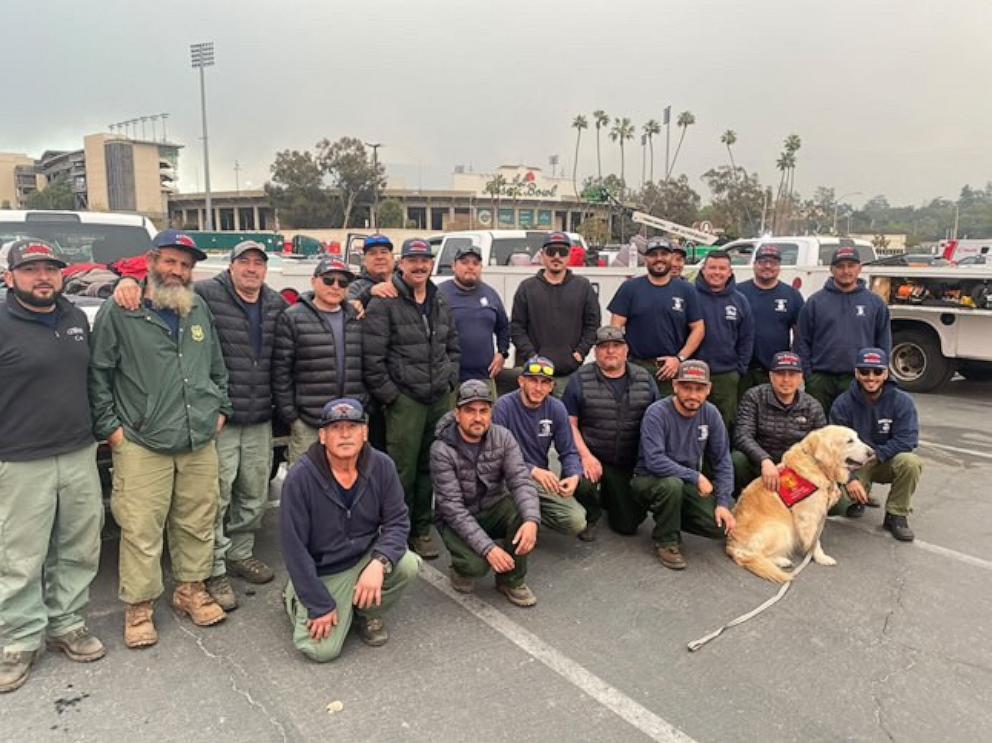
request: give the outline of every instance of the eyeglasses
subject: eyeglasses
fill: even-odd
[[[864,376],[881,376],[886,373],[887,369],[869,368],[859,368],[855,370],[859,375]]]
[[[566,246],[556,245],[544,247],[543,252],[550,257],[567,257],[570,252],[570,248]]]
[[[554,373],[554,368],[548,365],[537,363],[530,363],[525,366],[525,372],[530,375],[536,375],[549,377],[553,377]]]
[[[351,282],[347,277],[341,276],[325,276],[327,275],[319,277],[325,286],[332,287],[336,285],[342,288],[347,288]]]

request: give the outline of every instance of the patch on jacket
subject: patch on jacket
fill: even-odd
[[[780,472],[778,493],[784,504],[789,508],[808,497],[818,489],[815,484],[807,480],[790,468],[785,468]]]
[[[202,325],[196,324],[191,326],[191,335],[192,339],[196,342],[201,342],[205,339],[205,335]]]

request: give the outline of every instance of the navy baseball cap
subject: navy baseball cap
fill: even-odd
[[[773,259],[781,262],[782,258],[781,251],[779,247],[775,245],[762,245],[756,250],[754,260],[756,261],[764,259]]]
[[[322,410],[319,428],[323,428],[329,425],[340,422],[351,422],[364,423],[365,419],[363,406],[358,400],[351,398],[338,398],[325,404]]]
[[[558,231],[548,233],[543,242],[542,249],[553,246],[562,245],[568,247],[572,247],[572,241],[566,233]]]
[[[522,376],[531,376],[549,378],[554,378],[555,367],[553,362],[545,356],[534,356],[527,360],[521,373]]]
[[[889,364],[888,354],[882,348],[869,347],[859,350],[854,368],[887,369]]]
[[[860,256],[856,248],[849,246],[843,246],[836,249],[833,254],[830,265],[833,266],[837,265],[842,262],[848,261],[860,264],[861,262]]]
[[[253,240],[247,240],[237,243],[232,250],[230,258],[232,262],[246,253],[253,250],[260,252],[263,259],[267,262],[268,256],[263,245]]]
[[[425,240],[421,238],[410,238],[403,242],[401,250],[401,258],[414,257],[422,257],[433,258],[430,244]]]
[[[481,260],[482,256],[482,252],[480,247],[473,244],[467,244],[456,249],[454,260],[459,260],[464,257],[471,255],[475,256]]]
[[[324,256],[319,261],[314,270],[313,276],[318,277],[328,273],[336,272],[344,274],[350,279],[354,279],[354,274],[344,262],[337,257],[329,256]]]
[[[59,257],[56,248],[46,241],[30,238],[17,240],[11,244],[8,254],[8,269],[12,270],[20,267],[28,263],[44,261],[57,264],[61,268],[65,268],[68,263]]]
[[[802,372],[802,367],[801,360],[798,354],[790,351],[783,351],[775,354],[769,371],[774,372],[787,371]]]
[[[381,247],[385,247],[392,251],[394,246],[390,239],[386,235],[380,234],[374,234],[365,238],[363,245],[363,252],[367,252],[372,249]]]
[[[673,247],[670,241],[661,237],[651,238],[646,247],[644,253],[646,255],[654,251],[660,251],[672,252]]]
[[[208,256],[203,250],[199,249],[194,239],[189,235],[179,230],[173,229],[168,229],[158,233],[153,240],[153,246],[155,249],[168,248],[173,248],[187,251],[193,255],[197,261],[206,259]]]

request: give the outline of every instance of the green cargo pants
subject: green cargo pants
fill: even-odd
[[[855,477],[870,495],[872,483],[891,484],[885,506],[886,513],[905,516],[912,512],[912,499],[922,474],[923,464],[919,456],[911,452],[898,454],[886,462],[875,461],[855,472]],[[848,507],[854,503],[842,486],[842,497],[830,511],[830,515],[844,515]]]
[[[759,367],[749,369],[746,374],[741,377],[738,386],[738,401],[743,398],[745,392],[750,389],[759,385],[769,383],[769,373],[763,367]]]
[[[82,613],[89,601],[89,587],[98,572],[103,516],[102,496],[93,443],[66,454],[25,462],[0,461],[0,648],[11,651],[32,651],[42,646],[45,634],[56,636],[70,632],[84,625]]]
[[[290,424],[290,440],[287,452],[287,466],[291,467],[300,459],[304,456],[311,445],[319,440],[317,428],[309,425],[298,418]]]
[[[737,371],[711,374],[711,391],[707,400],[718,408],[729,435],[735,422],[738,404],[738,388],[740,376]]]
[[[252,557],[256,533],[261,526],[268,500],[272,455],[272,430],[270,422],[251,425],[227,425],[219,433],[216,440],[219,469],[219,506],[215,525],[214,552],[212,576],[226,575],[225,559],[240,561]]]
[[[218,505],[219,480],[216,447],[213,441],[194,451],[178,454],[161,454],[126,439],[113,449],[113,491],[111,501],[112,513],[121,530],[119,558],[119,598],[129,604],[155,600],[164,591],[162,574],[163,530],[167,536],[173,576],[177,582],[203,581],[210,576],[213,562],[214,529]]]
[[[408,550],[383,580],[381,606],[359,611],[353,605],[355,587],[362,572],[371,560],[371,551],[347,571],[319,577],[336,603],[338,622],[329,636],[319,641],[312,640],[307,626],[308,616],[307,608],[300,602],[291,581],[286,584],[283,594],[285,608],[293,625],[293,642],[295,647],[314,662],[326,662],[334,660],[340,653],[355,613],[372,618],[379,618],[394,605],[407,585],[416,578],[421,562],[420,557]]]
[[[498,543],[502,540],[502,548],[514,558],[515,566],[511,571],[495,575],[497,583],[513,588],[523,585],[527,570],[527,556],[516,556],[512,542],[516,533],[524,523],[511,496],[507,495],[485,510],[475,515],[476,521],[486,534]],[[479,555],[447,524],[442,524],[440,528],[441,538],[450,554],[452,570],[461,576],[473,578],[483,578],[490,569],[489,563],[483,556]]]
[[[642,368],[649,372],[657,387],[659,392],[659,399],[663,399],[673,394],[674,390],[671,380],[661,380],[656,376],[658,369],[657,365],[654,359],[634,359],[630,358],[629,362]]]
[[[608,524],[612,530],[624,535],[633,535],[646,515],[646,509],[635,501],[631,488],[632,470],[619,468],[612,465],[602,464],[603,473],[599,483],[594,483],[585,478],[581,479],[574,498],[583,506],[586,512],[586,519],[589,524],[595,524],[600,520],[603,510],[607,511]]]
[[[821,405],[828,420],[833,402],[838,396],[849,389],[854,378],[853,374],[836,374],[821,372],[812,372],[805,382],[805,391],[816,399]]]
[[[731,455],[734,473],[734,491],[735,497],[739,497],[745,488],[755,479],[761,476],[761,472],[760,467],[753,464],[744,453],[738,450],[732,450]]]
[[[636,475],[632,481],[632,491],[637,501],[654,515],[655,525],[651,536],[657,546],[673,546],[681,543],[681,530],[709,538],[720,539],[724,538],[723,530],[717,526],[715,519],[716,499],[712,496],[704,498],[700,496],[696,487],[675,477],[660,478],[648,475]]]
[[[587,523],[586,512],[583,506],[574,495],[566,497],[547,491],[535,480],[531,480],[538,494],[541,516],[541,527],[546,528],[567,535],[575,536],[585,528]]]
[[[410,538],[428,536],[433,519],[433,492],[431,479],[429,454],[437,422],[451,408],[451,395],[446,395],[431,405],[423,404],[401,394],[385,410],[387,452],[395,463],[410,514],[411,526]]]

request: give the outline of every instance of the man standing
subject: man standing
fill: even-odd
[[[628,346],[621,327],[605,326],[598,330],[594,350],[595,362],[581,367],[571,380],[562,399],[568,413],[573,436],[581,459],[583,476],[576,491],[576,499],[585,508],[587,525],[578,536],[582,541],[594,541],[605,504],[611,529],[626,536],[635,533],[646,512],[634,499],[629,487],[638,450],[641,420],[648,406],[659,398],[657,387],[649,371],[627,362]]]
[[[389,640],[382,617],[417,574],[421,560],[405,549],[410,525],[396,469],[389,457],[366,444],[367,431],[361,402],[346,398],[329,401],[323,408],[319,426],[319,439],[289,472],[282,489],[280,515],[281,543],[289,578],[284,594],[285,607],[293,625],[293,645],[314,662],[328,662],[338,656],[353,619],[357,615],[359,635],[368,646],[381,646]]]
[[[728,431],[733,428],[738,402],[738,387],[741,377],[746,374],[753,354],[755,325],[749,302],[735,287],[730,257],[724,250],[711,251],[705,258],[699,275],[696,280],[700,306],[706,329],[705,336],[696,354],[697,358],[706,362],[709,367],[711,383],[710,401],[718,408]]]
[[[158,233],[148,254],[148,277],[142,309],[127,310],[110,301],[102,306],[95,321],[90,367],[90,401],[96,435],[107,440],[112,449],[114,485],[110,508],[121,530],[119,563],[120,597],[125,603],[125,644],[131,648],[152,645],[158,640],[153,620],[153,603],[163,591],[162,572],[163,526],[167,530],[172,568],[177,584],[171,603],[199,626],[212,625],[226,618],[223,610],[205,590],[204,581],[211,575],[219,477],[215,438],[232,412],[227,390],[228,378],[212,314],[191,286],[193,263],[206,257],[190,236],[173,229]]]
[[[383,234],[372,234],[363,241],[363,260],[360,275],[348,286],[347,299],[353,303],[357,301],[363,310],[367,307],[373,296],[393,299],[396,295],[396,290],[391,281],[395,266],[392,241]]]
[[[0,693],[13,691],[24,684],[47,636],[47,645],[80,662],[99,660],[106,653],[103,644],[87,630],[82,613],[88,604],[90,584],[98,571],[103,506],[86,388],[89,327],[84,313],[62,297],[64,263],[50,243],[27,238],[11,244],[4,279],[8,291],[0,315],[0,409],[8,423],[0,431],[0,617]]]
[[[509,430],[519,444],[525,461],[536,484],[540,502],[541,522],[548,528],[569,535],[577,535],[586,528],[585,510],[574,496],[582,471],[581,461],[573,439],[567,411],[561,400],[551,396],[555,381],[555,369],[551,360],[544,357],[533,357],[526,362],[518,381],[520,389],[499,398],[494,407],[493,422]],[[561,478],[550,469],[548,455],[553,442],[561,465]]]
[[[474,245],[467,245],[456,250],[452,266],[454,275],[452,280],[440,284],[439,291],[447,299],[456,327],[461,351],[460,380],[479,379],[487,382],[496,398],[495,379],[502,369],[509,354],[510,335],[508,318],[499,295],[488,285],[482,281],[482,262],[480,249]],[[496,348],[493,344],[494,335],[496,340]]]
[[[554,392],[560,397],[570,376],[582,363],[594,342],[596,329],[600,326],[600,310],[597,296],[591,284],[585,277],[576,275],[566,267],[571,244],[570,238],[564,232],[552,232],[545,238],[541,254],[543,269],[520,284],[514,296],[511,323],[511,334],[518,361],[539,355],[550,359],[556,374]]]
[[[671,242],[672,251],[670,259],[670,272],[673,279],[682,279],[687,256],[687,250],[681,243]]]
[[[357,399],[364,404],[367,399],[362,367],[363,337],[355,308],[345,301],[346,293],[354,276],[344,263],[335,257],[326,256],[318,262],[311,280],[313,291],[303,294],[298,302],[284,312],[277,321],[273,365],[273,386],[276,406],[281,419],[290,424],[291,436],[288,454],[290,466],[302,458],[318,438],[318,427],[324,405],[331,399],[346,397]]]
[[[794,345],[799,314],[804,304],[802,296],[795,288],[779,280],[781,269],[781,252],[778,246],[766,243],[757,249],[753,266],[754,278],[738,285],[737,290],[748,300],[754,320],[755,336],[753,353],[746,373],[742,378],[739,385],[740,395],[752,387],[766,383],[774,355],[779,352],[791,350]]]
[[[438,528],[452,559],[450,579],[454,590],[465,593],[473,592],[475,579],[483,577],[491,567],[496,574],[496,587],[513,604],[523,607],[535,606],[536,598],[524,582],[526,574],[526,555],[534,548],[541,517],[538,499],[518,445],[509,431],[492,423],[493,396],[488,385],[480,380],[468,380],[459,387],[455,411],[441,419],[431,451],[431,469],[437,501]]]
[[[786,451],[812,431],[825,426],[827,421],[819,402],[801,389],[803,378],[800,358],[790,350],[775,353],[769,366],[770,382],[747,389],[739,406],[733,436],[734,450],[732,456],[735,478],[735,492],[739,494],[753,479],[760,476],[766,488],[777,492],[779,485],[778,465]]]
[[[612,314],[611,325],[625,329],[631,362],[648,370],[656,380],[661,396],[672,394],[671,381],[678,369],[679,364],[695,353],[704,337],[704,325],[696,290],[687,282],[674,280],[670,270],[670,263],[673,251],[670,242],[662,238],[654,238],[648,244],[645,256],[647,275],[629,279],[621,285],[607,308]]]
[[[859,349],[870,347],[880,348],[888,354],[891,350],[890,312],[884,301],[868,289],[864,280],[860,279],[861,265],[857,248],[844,246],[835,251],[831,260],[831,278],[826,280],[824,287],[809,298],[799,315],[799,338],[795,349],[803,360],[807,391],[818,399],[828,417],[834,399],[849,388],[853,380],[852,372]]]
[[[726,429],[716,407],[706,401],[710,391],[709,371],[705,362],[690,360],[681,364],[674,385],[674,395],[650,405],[642,422],[639,455],[631,488],[635,498],[654,515],[655,524],[652,535],[658,557],[664,566],[673,570],[682,570],[687,566],[681,551],[681,530],[711,538],[722,538],[734,529],[735,521],[732,512],[733,471]]]
[[[846,426],[856,431],[859,437],[875,450],[875,458],[853,474],[847,485],[847,494],[856,501],[854,511],[848,508],[848,516],[859,516],[868,500],[872,483],[891,484],[885,507],[884,527],[899,541],[913,541],[915,535],[908,524],[907,516],[912,510],[912,500],[922,473],[922,460],[914,452],[919,443],[919,429],[917,412],[912,399],[889,380],[888,352],[880,348],[864,348],[859,351],[855,365],[855,380],[847,391],[836,398],[830,416],[831,423]]]
[[[403,243],[400,262],[401,274],[391,278],[398,295],[394,298],[374,298],[369,304],[364,322],[364,375],[368,390],[385,409],[387,451],[396,464],[411,518],[411,546],[422,558],[431,559],[438,557],[438,549],[430,534],[432,515],[432,489],[430,475],[430,447],[438,421],[450,407],[451,393],[457,388],[460,357],[458,338],[447,302],[430,279],[433,262],[429,242],[413,237]]]

